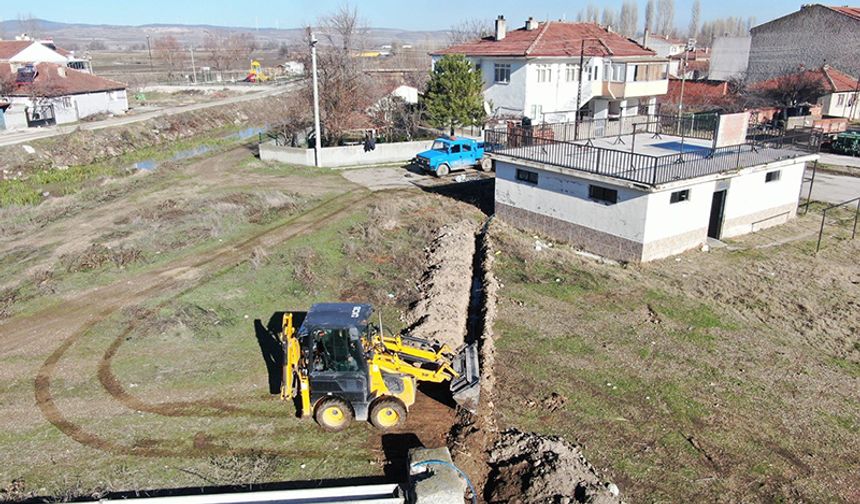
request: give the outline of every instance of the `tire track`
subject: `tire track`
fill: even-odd
[[[353,189],[335,196],[274,228],[264,230],[239,243],[210,252],[208,257],[198,260],[194,257],[181,259],[176,264],[163,266],[154,271],[95,290],[71,304],[79,308],[96,305],[108,305],[96,313],[50,309],[20,321],[15,326],[20,334],[17,342],[13,335],[12,344],[32,344],[33,328],[27,324],[30,319],[39,320],[42,327],[70,328],[66,323],[70,313],[78,313],[78,326],[42,364],[34,381],[36,404],[47,421],[73,440],[83,445],[114,454],[150,457],[197,457],[223,454],[238,455],[248,454],[286,456],[316,456],[316,453],[265,449],[239,449],[213,443],[204,435],[195,437],[192,449],[164,448],[157,441],[151,440],[129,446],[110,440],[88,431],[65,416],[56,404],[50,387],[57,365],[69,349],[97,325],[125,306],[135,304],[189,282],[184,288],[161,304],[165,304],[209,280],[211,276],[240,263],[257,246],[271,246],[297,237],[315,229],[325,222],[349,211],[366,199],[367,191]],[[122,344],[129,328],[108,347],[99,364],[98,378],[109,394],[130,409],[168,416],[198,416],[203,413],[222,415],[260,413],[231,406],[219,401],[198,401],[149,404],[127,393],[111,371],[110,362]],[[187,272],[205,268],[209,270],[192,281],[183,278]],[[132,293],[128,292],[128,285],[135,285],[143,288]],[[176,271],[183,272],[177,278]]]

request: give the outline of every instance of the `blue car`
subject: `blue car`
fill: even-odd
[[[414,163],[425,172],[433,173],[436,177],[443,177],[452,172],[464,170],[469,167],[476,167],[484,171],[492,170],[492,161],[484,155],[484,143],[472,139],[455,137],[449,138],[440,137],[435,140],[431,149],[417,154]]]

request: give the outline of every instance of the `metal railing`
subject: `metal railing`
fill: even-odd
[[[532,130],[506,131],[485,131],[485,149],[489,152],[515,158],[652,186],[675,181],[691,179],[771,162],[799,157],[807,153],[785,149],[779,142],[758,144],[748,143],[717,148],[690,146],[690,150],[658,156],[593,146],[587,143],[578,143],[556,139],[536,125]]]
[[[851,240],[855,239],[856,235],[858,220],[860,217],[860,196],[847,201],[830,206],[822,210],[822,218],[819,231],[815,254],[816,254],[820,251],[826,220],[828,210],[829,211],[857,203],[857,207],[855,210],[852,229]]]
[[[563,141],[584,141],[603,138],[620,137],[630,135],[635,132],[675,136],[707,140],[711,140],[715,137],[720,117],[716,114],[700,114],[685,116],[660,114],[656,115],[645,115],[625,116],[614,118],[581,118],[578,127],[574,121],[550,123],[543,123],[532,125],[533,129],[540,129],[552,131],[552,138]]]

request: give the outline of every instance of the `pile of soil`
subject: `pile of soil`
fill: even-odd
[[[476,225],[472,222],[465,220],[441,227],[431,244],[425,249],[427,267],[418,287],[420,298],[412,304],[402,318],[407,325],[404,333],[411,336],[435,341],[449,345],[453,349],[463,345],[467,329],[468,311],[472,283]]]
[[[508,429],[500,435],[489,455],[490,472],[485,495],[487,502],[523,503],[546,502],[550,503],[575,502],[598,504],[620,504],[617,487],[602,481],[596,471],[584,457],[579,447],[555,436],[545,436]]]

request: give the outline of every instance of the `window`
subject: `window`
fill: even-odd
[[[542,119],[542,105],[532,105],[530,109],[531,113],[530,118],[534,121],[536,121]]]
[[[462,147],[464,152],[471,152],[471,146],[467,144],[463,144],[463,146]]]
[[[837,94],[837,106],[843,106],[845,101],[845,95],[843,94]]]
[[[690,194],[690,189],[686,190],[677,191],[672,193],[670,199],[670,203],[673,204],[681,202],[688,201]]]
[[[659,63],[657,64],[643,64],[635,65],[634,76],[633,80],[638,82],[643,81],[665,80],[667,77],[667,72],[668,68],[666,64]]]
[[[517,180],[526,182],[532,184],[538,184],[538,173],[526,170],[518,169],[517,168],[516,175]]]
[[[607,63],[605,66],[605,75],[606,79],[612,82],[626,82],[626,64],[612,63]]]
[[[599,67],[595,65],[596,66],[591,66],[589,69],[588,76],[588,80],[590,81],[594,81],[599,80],[598,71],[599,71]]]
[[[432,146],[431,149],[435,151],[446,152],[448,151],[448,144],[445,142],[441,142],[443,141],[436,140]]]
[[[610,204],[617,204],[618,196],[617,190],[593,185],[589,185],[589,198],[593,200]]]
[[[511,64],[494,64],[494,79],[496,83],[509,83],[511,74]]]
[[[461,145],[453,145],[450,151],[453,154],[460,153],[461,151]]]
[[[536,65],[537,77],[537,81],[540,83],[544,83],[551,82],[552,78],[552,70],[550,65]]]
[[[475,72],[480,73],[481,73],[482,70],[481,63],[476,63],[474,68]]]
[[[566,64],[565,67],[565,82],[573,82],[578,80],[579,66],[574,64]]]
[[[765,182],[767,183],[774,182],[780,180],[780,178],[781,172],[779,170],[775,171],[767,172]]]

